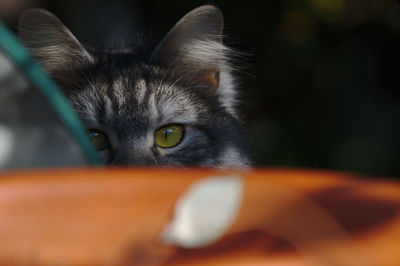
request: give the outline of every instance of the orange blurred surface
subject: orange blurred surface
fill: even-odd
[[[394,181],[370,181],[350,174],[299,170],[270,170],[266,169],[250,170],[160,169],[99,169],[54,170],[2,173],[0,179],[0,265],[286,265],[400,265],[400,184]],[[237,219],[222,238],[215,244],[199,249],[186,249],[162,244],[159,240],[161,231],[172,218],[174,205],[179,197],[193,182],[204,178],[227,175],[240,176],[245,181],[243,199]]]

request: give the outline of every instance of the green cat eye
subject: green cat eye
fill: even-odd
[[[103,132],[99,130],[91,129],[89,133],[89,137],[94,148],[99,151],[104,150],[107,148],[108,148],[109,144],[107,136]]]
[[[180,125],[169,125],[160,128],[155,132],[154,137],[155,142],[159,147],[166,148],[170,148],[175,146],[179,144],[181,141],[183,137],[183,127]]]

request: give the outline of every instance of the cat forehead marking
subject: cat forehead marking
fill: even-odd
[[[150,119],[164,124],[175,123],[189,124],[198,122],[199,112],[205,108],[202,103],[195,99],[194,95],[189,93],[185,90],[177,86],[172,86],[168,84],[163,84],[153,88],[153,92],[150,96],[148,101],[149,109]]]
[[[115,80],[113,85],[114,93],[115,97],[116,95],[117,103],[120,109],[125,103],[126,105],[126,99],[125,86],[123,78],[119,78]]]
[[[146,83],[143,79],[139,79],[136,84],[135,89],[135,93],[138,104],[142,104],[145,98],[147,89]]]

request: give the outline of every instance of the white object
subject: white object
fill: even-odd
[[[0,125],[0,167],[6,164],[12,151],[14,140],[12,133],[9,129],[1,124]]]
[[[213,243],[219,239],[229,228],[233,223],[239,211],[241,204],[243,192],[243,181],[240,177],[232,176],[219,176],[205,179],[197,182],[187,189],[184,193],[178,200],[175,206],[173,219],[164,229],[161,235],[161,241],[170,244],[175,244],[184,248],[194,248],[203,247]]]

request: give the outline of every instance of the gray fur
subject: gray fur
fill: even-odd
[[[247,153],[247,140],[241,128],[236,109],[236,89],[229,58],[231,51],[222,44],[223,19],[221,13],[215,6],[202,6],[190,12],[179,21],[160,43],[149,53],[145,46],[132,49],[108,50],[96,50],[83,46],[59,20],[47,11],[33,9],[24,14],[20,21],[20,37],[43,66],[64,89],[66,95],[88,129],[97,129],[106,133],[111,146],[99,154],[107,163],[114,164],[198,165],[211,166],[244,166],[249,164]],[[179,124],[185,127],[184,137],[180,144],[171,148],[162,148],[154,144],[154,133],[158,128],[170,124]]]

